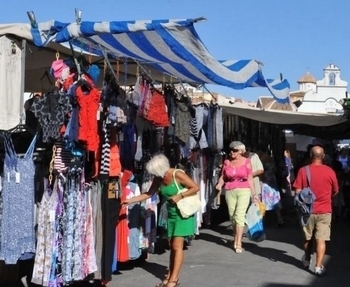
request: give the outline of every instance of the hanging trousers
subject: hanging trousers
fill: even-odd
[[[109,183],[108,180],[104,180],[102,190],[102,205],[103,227],[103,236],[102,259],[102,280],[107,281],[112,281],[112,267],[114,252],[116,238],[115,237],[115,232],[120,210],[121,206],[119,199],[108,199],[108,187]]]

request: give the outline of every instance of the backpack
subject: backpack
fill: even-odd
[[[299,214],[302,226],[306,226],[307,224],[308,219],[312,213],[312,207],[314,202],[316,198],[314,194],[310,188],[311,178],[311,176],[309,166],[305,166],[304,168],[306,173],[307,179],[307,184],[308,186],[304,188],[295,196],[294,203],[296,207],[298,214]]]

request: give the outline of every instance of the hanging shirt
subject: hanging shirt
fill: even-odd
[[[100,93],[96,88],[92,86],[85,91],[83,85],[77,87],[76,92],[76,98],[80,107],[79,112],[79,140],[85,143],[88,151],[96,151],[99,147],[99,141],[97,119],[97,114],[99,107]],[[92,82],[87,82],[89,83],[92,85]]]
[[[63,93],[57,90],[44,94],[44,95],[40,97],[36,97],[30,109],[38,120],[41,126],[42,130],[43,142],[48,142],[51,140],[57,140],[60,136],[60,130],[65,120],[65,117],[72,108],[69,98]]]
[[[21,50],[17,45],[12,43],[11,39],[7,38],[7,36],[2,36],[0,39],[0,110],[0,130],[8,130],[19,124],[23,108],[21,105],[21,84],[21,62],[22,54]]]

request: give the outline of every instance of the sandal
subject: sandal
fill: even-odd
[[[243,251],[242,247],[240,246],[235,246],[235,251],[237,254],[241,254]]]
[[[167,279],[165,279],[160,283],[154,286],[157,287],[166,287],[169,282],[169,279],[165,278]]]
[[[171,287],[175,287],[180,285],[179,280],[175,281],[168,281],[168,283],[164,286]],[[170,284],[174,284],[176,285],[169,286],[167,285]]]

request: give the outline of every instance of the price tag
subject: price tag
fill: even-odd
[[[7,181],[10,182],[10,172],[8,172],[7,175]]]
[[[16,176],[15,177],[16,183],[18,183],[19,185],[20,181],[20,173],[18,172],[16,172]]]
[[[50,222],[54,222],[55,220],[55,211],[54,210],[50,210],[49,213],[49,220]]]
[[[116,191],[116,183],[114,182],[110,182],[108,188],[108,199],[113,199],[117,198]]]

